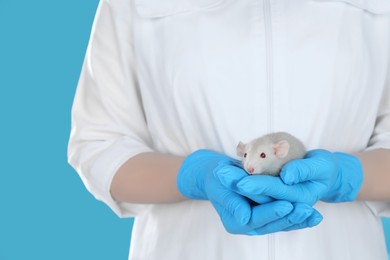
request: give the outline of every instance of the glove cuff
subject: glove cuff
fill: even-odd
[[[200,200],[208,200],[204,187],[204,183],[207,175],[213,168],[217,166],[219,161],[223,160],[227,156],[213,152],[209,150],[202,149],[194,152],[187,156],[178,172],[177,181],[177,186],[180,193],[184,196],[191,199]]]
[[[352,155],[339,152],[333,153],[339,166],[339,171],[338,178],[335,185],[329,194],[333,194],[324,199],[324,201],[333,202],[347,202],[355,200],[361,187],[363,180],[363,169],[360,160],[356,157]]]

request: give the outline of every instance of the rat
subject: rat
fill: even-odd
[[[255,174],[262,174],[275,176],[279,176],[281,170],[284,165],[291,160],[298,159],[302,159],[306,153],[306,148],[300,140],[288,133],[284,132],[278,132],[274,133],[268,134],[253,140],[245,145],[241,140],[237,146],[237,154],[241,159],[243,167],[250,175]]]

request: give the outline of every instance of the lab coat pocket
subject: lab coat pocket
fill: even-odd
[[[340,2],[348,4],[352,6],[353,7],[358,8],[373,14],[390,14],[390,1],[388,0],[315,0],[313,1],[322,2]]]
[[[135,6],[138,14],[143,17],[156,18],[180,14],[189,12],[198,11],[211,8],[217,7],[226,0],[135,0]]]

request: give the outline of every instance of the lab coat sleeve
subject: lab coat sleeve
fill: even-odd
[[[131,12],[130,0],[102,0],[99,4],[92,29],[90,38],[72,108],[72,123],[68,149],[68,161],[78,173],[86,187],[97,199],[104,202],[120,217],[136,216],[140,211],[144,210],[147,205],[122,203],[115,201],[110,194],[110,186],[114,175],[120,166],[128,159],[140,153],[152,151],[151,146],[151,139],[149,135],[136,78],[136,72],[132,49]]]
[[[388,76],[387,85],[382,96],[382,100],[380,105],[375,128],[372,136],[370,140],[368,150],[376,149],[381,148],[386,149],[390,149],[390,66]],[[385,217],[390,217],[390,201],[387,202],[371,201],[366,202],[366,203],[375,215]],[[390,174],[390,172],[387,173]]]

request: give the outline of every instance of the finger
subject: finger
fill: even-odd
[[[269,196],[258,194],[260,195],[245,194],[241,194],[252,201],[254,206],[256,205],[269,203],[274,201],[276,200]]]
[[[286,201],[274,201],[276,202],[272,202],[257,206],[253,207],[252,212],[252,216],[250,222],[247,224],[251,227],[255,229],[264,226],[281,218],[282,218],[290,213],[294,208],[292,204],[290,202]]]
[[[249,176],[248,175],[243,169],[238,167],[238,166],[241,162],[237,161],[233,161],[228,165],[222,165],[217,167],[214,171],[214,176],[216,176],[224,186],[238,193],[240,193],[238,189],[237,188],[237,183],[242,179]],[[266,203],[272,201],[273,201],[273,199],[267,196],[266,196],[259,194],[254,195],[250,194],[246,194],[248,198],[260,204]]]
[[[224,165],[229,165],[238,167],[239,168],[243,168],[242,163],[242,162],[236,159],[232,158],[225,158],[227,159],[223,159],[219,161],[217,167],[215,168],[226,166]]]
[[[219,190],[217,196],[213,196],[211,199],[217,203],[221,206],[234,217],[240,223],[244,225],[248,223],[251,217],[251,207],[247,199],[240,195],[228,190]]]
[[[242,161],[234,159],[231,160],[231,165],[235,166],[239,168],[243,168],[243,166]]]
[[[257,196],[263,197],[264,195],[283,200],[289,197],[286,193],[288,186],[278,177],[269,176],[265,175],[254,175],[243,178],[236,185],[239,193],[245,196],[249,197],[253,200],[257,201]]]
[[[211,201],[212,204],[217,211],[220,217],[222,223],[226,231],[232,234],[241,234],[252,235],[256,235],[256,234],[255,230],[248,225],[246,224],[244,225],[238,222],[237,222],[236,218],[231,215],[228,211],[216,202],[215,201]]]
[[[323,216],[316,210],[314,208],[313,214],[306,219],[306,220],[301,223],[291,226],[285,229],[284,231],[289,231],[296,230],[300,229],[309,228],[316,226],[323,220]]]
[[[333,158],[331,152],[324,150],[312,150],[307,153],[304,159],[295,160],[291,161],[284,166],[280,174],[280,178],[282,179],[285,184],[291,185],[311,180],[320,180],[325,178],[329,174],[325,174],[330,170],[332,170],[332,164]]]
[[[216,210],[226,231],[230,233],[235,234],[241,233],[247,231],[243,229],[243,226],[238,223],[236,218],[228,212],[225,208],[215,201],[211,200],[210,201]]]
[[[237,185],[238,193],[255,201],[261,204],[266,199],[270,198],[280,200],[286,200],[292,202],[302,202],[307,204],[314,205],[318,201],[319,197],[319,193],[322,188],[316,184],[308,182],[295,185],[288,185],[284,184],[282,180],[278,177],[266,176],[252,176],[242,179]]]
[[[260,228],[256,229],[256,232],[260,235],[277,232],[285,230],[295,225],[303,223],[307,218],[311,216],[314,211],[315,210],[311,207],[305,204],[301,203],[298,203],[294,205],[294,209],[291,213],[284,217],[268,224]]]
[[[223,185],[228,188],[233,190],[237,190],[236,186],[237,182],[244,178],[248,176],[248,175],[245,170],[236,166],[236,165],[233,161],[231,164],[227,165],[221,165],[216,167],[214,171],[214,176],[218,178]]]

